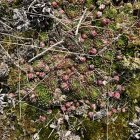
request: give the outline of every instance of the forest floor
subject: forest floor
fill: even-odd
[[[97,1],[89,0],[0,0],[0,139],[3,140],[132,140],[140,140],[140,97],[140,56],[139,52],[140,44],[140,2],[137,0],[95,0]]]

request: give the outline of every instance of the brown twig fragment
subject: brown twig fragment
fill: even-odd
[[[28,61],[29,63],[33,61],[39,57],[43,55],[48,51],[52,49],[54,47],[62,43],[64,41],[62,40],[60,41],[46,49],[42,52],[37,55]]]
[[[86,8],[83,13],[83,14],[80,19],[78,24],[77,27],[75,34],[76,36],[78,34],[79,28],[84,17],[87,11],[87,8]]]

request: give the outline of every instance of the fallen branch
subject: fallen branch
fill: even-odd
[[[33,61],[39,57],[44,55],[46,52],[50,50],[54,47],[62,43],[64,41],[62,40],[60,41],[46,49],[42,52],[37,55],[28,61],[29,63]]]
[[[77,27],[75,34],[76,36],[78,34],[79,28],[84,17],[86,13],[87,9],[88,8],[86,8],[83,13],[83,14],[80,19],[78,24]]]

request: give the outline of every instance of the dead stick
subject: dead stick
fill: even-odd
[[[29,63],[41,56],[45,54],[46,52],[50,50],[54,47],[62,43],[64,41],[62,40],[60,41],[46,49],[42,52],[37,55],[28,61]]]
[[[87,7],[84,11],[83,15],[81,17],[77,26],[77,28],[75,34],[76,36],[78,33],[78,31],[82,21],[86,13],[87,9]]]

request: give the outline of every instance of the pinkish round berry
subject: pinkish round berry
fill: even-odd
[[[84,39],[87,39],[89,37],[84,33],[82,35],[81,33],[81,37]]]
[[[60,14],[64,14],[65,13],[64,10],[61,9],[59,12]]]
[[[75,111],[76,109],[77,108],[73,105],[70,107],[72,111]]]
[[[97,19],[98,18],[102,17],[102,12],[100,11],[99,10],[96,14]]]
[[[47,75],[43,72],[40,72],[39,75],[40,78],[43,78]]]
[[[102,86],[103,85],[103,81],[101,80],[97,80],[97,85]]]
[[[94,29],[92,32],[91,30],[91,34],[93,37],[97,36],[97,33]]]
[[[114,97],[114,92],[109,92],[108,95],[110,97]]]
[[[30,80],[34,78],[34,74],[32,73],[28,73],[27,75],[29,80]]]
[[[96,69],[95,68],[95,67],[92,63],[90,66],[89,64],[89,69],[92,70]]]
[[[91,108],[95,110],[96,108],[96,104],[91,104]]]
[[[115,57],[119,60],[122,60],[123,59],[122,55],[118,55]]]
[[[114,91],[114,98],[119,99],[120,99],[120,93],[116,91],[115,93]]]
[[[64,81],[68,81],[69,80],[69,76],[67,75],[63,75],[62,80]]]
[[[84,57],[79,57],[79,60],[84,63],[85,61],[86,63],[86,58]]]
[[[61,111],[64,112],[67,110],[65,106],[61,106]]]
[[[93,55],[97,54],[97,52],[96,48],[93,48],[89,50],[89,54]]]
[[[65,106],[67,107],[65,108],[69,108],[71,105],[71,103],[70,102],[66,102]]]
[[[101,21],[102,25],[104,25],[105,26],[109,24],[110,22],[110,20],[106,18],[105,18]]]

